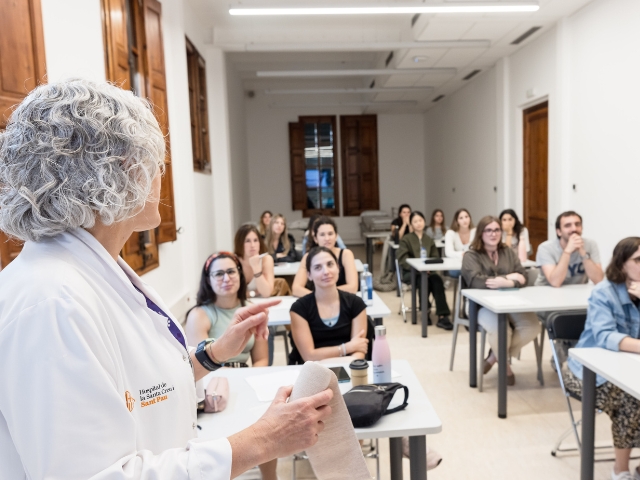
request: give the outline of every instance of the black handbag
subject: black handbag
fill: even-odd
[[[366,385],[361,385],[353,388],[345,393],[343,397],[353,424],[355,428],[369,427],[373,425],[384,415],[390,414],[404,409],[408,404],[409,391],[407,386],[397,383],[382,383],[384,384]],[[402,404],[391,409],[387,409],[396,391],[404,388],[404,399]]]

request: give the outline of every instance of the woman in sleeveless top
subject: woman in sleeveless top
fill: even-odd
[[[209,338],[219,338],[232,321],[233,315],[237,309],[246,304],[246,295],[247,287],[240,260],[232,252],[220,252],[210,256],[203,266],[197,298],[197,305],[188,312],[185,329],[189,345],[197,345],[203,340]],[[253,335],[241,353],[225,362],[225,367],[247,367],[250,358],[252,367],[268,366],[268,350],[267,341],[262,338],[257,338]],[[277,459],[260,466],[263,479],[277,480]]]
[[[332,249],[324,247],[315,247],[307,254],[305,270],[309,272],[309,278],[315,285],[314,291],[299,299],[291,306],[292,350],[289,359],[290,364],[304,363],[306,361],[316,361],[330,358],[350,356],[363,359],[368,351],[366,306],[359,296],[338,289],[337,284],[339,275],[338,260]]]
[[[336,246],[337,233],[337,228],[335,223],[330,217],[322,216],[317,219],[314,224],[312,230],[312,247],[319,246],[327,248],[332,251],[337,260],[337,265],[339,269],[339,275],[337,279],[337,286],[340,290],[355,294],[358,290],[358,276],[355,264],[355,259],[353,253],[348,249],[341,249]],[[313,283],[309,283],[308,271],[306,266],[309,253],[307,253],[302,259],[299,269],[294,279],[292,287],[293,296],[302,297],[310,293],[313,288]]]

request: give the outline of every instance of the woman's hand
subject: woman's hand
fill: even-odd
[[[348,354],[359,353],[366,354],[368,350],[368,345],[369,341],[366,337],[366,333],[365,330],[361,330],[357,335],[348,342],[345,345]]]
[[[257,274],[261,273],[263,269],[262,266],[262,261],[263,255],[257,255],[253,256],[248,259],[250,266],[254,273],[254,275]]]
[[[631,282],[627,289],[629,294],[632,295],[637,298],[640,298],[640,282]]]
[[[486,280],[485,284],[489,289],[510,288],[514,287],[514,281],[510,280],[503,277],[497,277],[493,278],[490,278]]]
[[[267,340],[269,335],[267,323],[268,323],[268,308],[278,304],[282,301],[278,299],[273,299],[239,308],[235,313],[232,321],[223,335],[210,345],[208,353],[212,360],[216,362],[221,363],[241,353],[250,339],[252,335]]]

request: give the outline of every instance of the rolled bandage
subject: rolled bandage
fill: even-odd
[[[372,480],[343,398],[338,386],[336,375],[329,369],[319,364],[312,362],[306,362],[299,374],[290,397],[290,401],[311,396],[329,388],[333,391],[333,397],[329,404],[332,411],[331,415],[324,421],[325,428],[318,436],[318,443],[305,450],[318,480]]]

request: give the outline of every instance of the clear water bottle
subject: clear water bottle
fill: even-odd
[[[427,258],[427,253],[426,249],[422,246],[421,245],[420,254],[420,258],[423,260]]]
[[[391,360],[390,351],[386,336],[386,326],[375,326],[375,338],[372,351],[373,379],[373,384],[388,383],[392,382]]]
[[[363,264],[363,272],[361,276],[361,295],[363,300],[367,306],[373,305],[373,278],[371,272],[368,271],[368,264]]]

